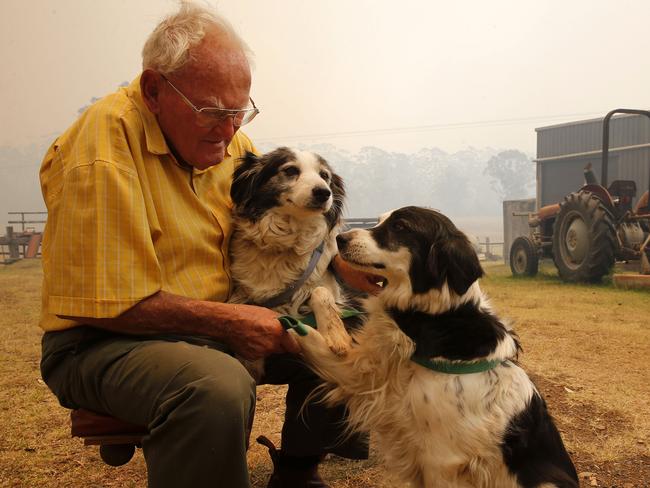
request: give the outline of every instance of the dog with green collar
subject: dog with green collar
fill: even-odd
[[[346,404],[350,431],[372,431],[379,453],[396,484],[407,483],[416,488],[463,487],[521,488],[578,487],[577,473],[543,399],[517,360],[520,351],[519,340],[509,325],[496,314],[478,284],[483,271],[469,240],[444,215],[429,209],[406,207],[382,216],[376,228],[351,230],[337,237],[340,256],[356,269],[384,277],[381,293],[364,302],[366,314],[362,328],[352,334],[344,351],[336,355],[329,349],[329,332],[344,333],[340,320],[330,311],[336,303],[324,288],[314,289],[311,302],[319,328],[297,337],[308,365],[328,383],[322,390],[327,404]]]

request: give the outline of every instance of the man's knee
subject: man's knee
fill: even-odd
[[[242,365],[236,360],[232,358],[232,363],[226,368],[203,376],[191,385],[201,405],[201,409],[208,414],[222,415],[227,418],[241,410],[245,413],[251,410],[254,406],[256,385],[254,380]]]
[[[187,361],[183,366],[163,396],[164,400],[160,405],[158,414],[168,414],[170,407],[173,411],[179,407],[195,418],[197,423],[215,424],[241,421],[247,423],[254,409],[255,403],[255,382],[242,365],[235,359],[221,352],[200,347],[195,351],[192,359]]]

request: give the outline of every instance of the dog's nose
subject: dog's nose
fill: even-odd
[[[340,250],[342,250],[346,248],[348,243],[350,239],[349,235],[346,233],[343,234],[341,234],[337,235],[336,239],[339,251]]]
[[[312,189],[312,195],[315,202],[321,203],[325,202],[330,197],[331,193],[331,192],[328,188],[322,187],[316,187]]]

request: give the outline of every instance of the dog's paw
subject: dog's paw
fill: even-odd
[[[330,350],[339,357],[344,356],[348,353],[351,341],[340,316],[340,311],[333,295],[330,290],[324,287],[318,287],[313,290],[310,301],[310,305],[315,315],[318,328]]]
[[[330,308],[333,306],[336,306],[334,297],[330,290],[323,286],[319,286],[314,289],[311,294],[310,301],[310,305],[313,310],[322,310]]]
[[[330,331],[330,332],[325,338],[325,342],[331,351],[335,354],[340,357],[345,357],[348,353],[350,349],[351,345],[350,336],[344,332],[344,334],[336,333],[334,331]]]
[[[317,361],[319,357],[326,355],[332,354],[324,337],[320,334],[318,330],[310,328],[309,333],[303,336],[298,334],[293,329],[288,332],[295,337],[300,346],[302,354],[309,362]]]

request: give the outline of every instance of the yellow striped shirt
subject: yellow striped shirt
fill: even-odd
[[[100,318],[117,316],[145,298],[160,290],[201,300],[226,301],[230,290],[228,247],[231,230],[230,186],[235,162],[247,151],[255,151],[251,142],[242,132],[237,132],[228,148],[228,154],[224,161],[203,171],[181,166],[171,153],[155,118],[142,101],[138,76],[130,85],[102,99],[87,109],[70,129],[56,140],[46,154],[40,172],[42,191],[49,212],[42,247],[44,275],[41,326],[44,330],[60,330],[80,324],[60,318],[56,315]]]

